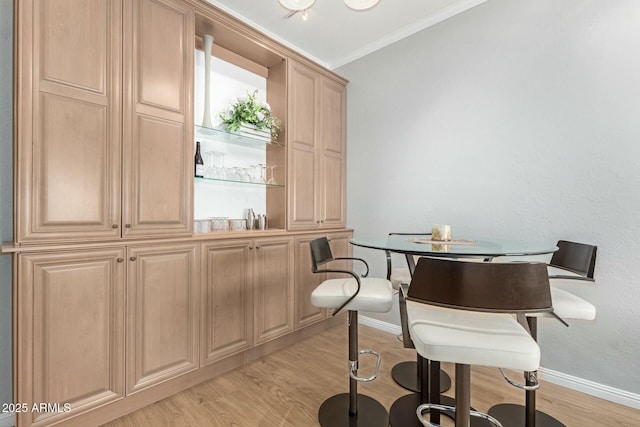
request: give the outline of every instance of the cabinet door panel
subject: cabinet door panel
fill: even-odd
[[[296,330],[325,319],[327,315],[326,309],[316,307],[311,304],[311,294],[318,285],[327,278],[326,274],[313,274],[312,267],[310,249],[310,242],[322,235],[307,236],[296,238],[295,243],[295,260],[296,264],[295,289],[295,328]]]
[[[254,257],[254,346],[293,331],[293,278],[294,272],[293,265],[293,238],[285,239],[261,239],[256,241]]]
[[[324,151],[330,151],[340,156],[344,155],[346,104],[346,87],[327,78],[323,78],[322,82],[321,101],[321,115],[322,143]]]
[[[314,228],[318,226],[316,219],[316,212],[317,208],[315,195],[316,193],[316,183],[315,174],[317,159],[314,151],[309,151],[307,147],[293,148],[290,158],[291,163],[290,167],[292,177],[289,184],[292,192],[291,202],[292,208],[290,214],[291,221],[290,225],[290,229],[309,228]]]
[[[137,13],[135,14],[137,33],[136,57],[138,73],[137,77],[138,87],[138,102],[185,114],[185,85],[181,84],[186,78],[184,72],[188,71],[182,62],[186,47],[189,22],[184,10],[177,9],[173,3],[155,0],[138,0],[137,5]]]
[[[318,192],[318,181],[320,172],[318,159],[319,133],[319,112],[318,105],[320,93],[320,75],[302,65],[290,59],[289,64],[289,96],[289,167],[288,187],[290,192],[288,214],[288,229],[311,229],[319,227],[318,216],[318,201],[316,196]]]
[[[120,218],[121,78],[121,2],[108,0],[82,1],[63,0],[34,2],[31,13],[25,12],[21,25],[28,29],[19,40],[20,59],[18,64],[20,75],[17,101],[19,177],[16,183],[18,209],[16,242],[88,240],[120,237]],[[29,45],[30,35],[35,43]]]
[[[112,167],[119,168],[109,161],[109,142],[107,138],[107,109],[103,106],[43,93],[41,100],[41,139],[35,154],[38,189],[34,194],[34,205],[39,213],[35,227],[37,231],[46,231],[50,226],[60,230],[86,227],[90,228],[100,225],[104,226],[106,231],[111,231],[111,217],[109,191],[109,174]],[[107,191],[95,191],[103,188]]]
[[[108,9],[109,2],[105,0],[94,1],[59,0],[38,2],[38,8],[41,32],[38,41],[42,48],[41,65],[42,79],[57,82],[100,93],[106,96],[107,80],[107,68],[109,61],[108,43],[110,19]]]
[[[188,5],[176,0],[133,0],[125,3],[124,42],[124,92],[132,96],[125,99],[123,119],[123,207],[124,237],[191,234],[193,212],[193,95],[194,13]]]
[[[322,184],[321,205],[323,208],[321,223],[324,227],[329,227],[333,228],[344,227],[345,223],[345,172],[344,167],[345,165],[343,157],[335,157],[327,152],[322,160],[323,164],[323,171],[324,179]]]
[[[290,140],[294,145],[303,144],[311,146],[315,146],[317,141],[318,112],[316,103],[319,99],[318,87],[319,81],[319,75],[308,69],[290,60],[291,65],[289,70],[290,78],[290,91],[289,106],[291,126]]]
[[[127,394],[147,388],[159,382],[198,368],[198,305],[199,279],[197,248],[195,244],[130,248],[128,252],[129,259],[128,264],[127,329],[129,334],[127,340]]]
[[[201,360],[202,364],[207,364],[225,357],[247,349],[251,346],[252,326],[251,314],[252,310],[250,266],[250,252],[251,241],[235,241],[230,243],[215,243],[203,245],[202,274],[203,279],[202,296],[202,309]]]
[[[185,149],[175,141],[181,141],[184,130],[184,124],[146,117],[139,117],[137,123],[137,133],[136,142],[131,151],[130,197],[125,217],[131,218],[125,227],[125,236],[136,236],[162,227],[165,232],[171,230],[182,231],[189,221],[188,217],[190,210],[184,189],[190,177],[185,169]]]
[[[70,403],[72,410],[68,413],[35,413],[19,414],[19,422],[31,423],[46,420],[50,422],[76,414],[124,396],[124,326],[124,280],[123,249],[42,255],[21,255],[18,259],[21,282],[18,292],[18,314],[17,356],[20,365],[17,381],[19,385],[16,402],[51,402]]]
[[[321,158],[322,170],[322,179],[320,183],[320,205],[323,211],[320,218],[322,226],[334,228],[345,226],[345,191],[346,185],[345,176],[346,172],[345,145],[346,138],[345,129],[345,120],[346,116],[345,105],[345,87],[325,77],[322,82],[322,124],[321,128],[322,134],[322,154]]]

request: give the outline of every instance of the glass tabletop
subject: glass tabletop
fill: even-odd
[[[352,245],[373,249],[388,250],[392,252],[408,254],[448,257],[485,257],[539,255],[553,253],[559,249],[553,244],[495,239],[486,240],[467,237],[459,240],[455,239],[450,242],[442,242],[436,243],[429,240],[431,236],[419,235],[386,235],[382,236],[355,237],[350,240]]]

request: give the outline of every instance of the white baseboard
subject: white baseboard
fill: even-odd
[[[373,318],[364,316],[358,316],[358,323],[364,325],[368,326],[393,334],[397,335],[402,333],[402,330],[400,326],[387,322]]]
[[[14,414],[10,413],[3,413],[5,414],[0,414],[0,427],[13,427],[14,425]]]
[[[640,409],[640,394],[633,393],[601,384],[595,382],[570,375],[564,373],[541,367],[539,371],[541,379],[573,390],[587,394],[616,403],[636,409]]]
[[[640,395],[594,382],[553,370],[541,367],[539,371],[541,379],[570,389],[629,407],[636,409],[640,409]],[[359,323],[368,326],[396,335],[401,333],[401,327],[384,321],[364,316],[359,316]]]

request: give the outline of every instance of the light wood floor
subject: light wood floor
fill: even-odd
[[[304,427],[318,426],[317,411],[322,401],[331,395],[348,391],[347,354],[347,327],[342,325],[326,331],[308,340],[275,353],[111,422],[108,427],[214,426],[253,427]],[[640,427],[640,411],[635,410],[545,382],[537,394],[538,408],[561,420],[567,427],[614,426]],[[391,334],[360,325],[360,348],[370,348],[381,352],[383,360],[380,377],[371,383],[360,383],[359,391],[380,401],[388,410],[393,402],[408,392],[395,384],[390,375],[391,368],[398,362],[415,359],[415,352],[401,348],[402,344]],[[485,413],[491,405],[504,402],[523,403],[525,394],[506,383],[496,369],[473,367],[472,372],[472,405]],[[368,374],[370,366],[363,362],[360,374]],[[444,368],[449,374],[453,374],[453,366],[444,364]],[[453,396],[453,390],[449,390],[446,395]],[[522,378],[515,373],[512,378]]]

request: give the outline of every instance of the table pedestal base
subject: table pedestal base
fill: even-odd
[[[392,369],[391,374],[392,377],[396,383],[407,390],[419,393],[420,391],[420,379],[418,375],[417,362],[413,361],[397,363]],[[441,393],[445,392],[451,388],[451,380],[448,374],[441,370],[440,373],[440,391]]]
[[[349,414],[349,393],[343,393],[331,397],[322,403],[318,415],[319,422],[322,427],[387,427],[389,418],[387,411],[379,402],[365,395],[357,394],[357,402],[358,414],[354,416]]]
[[[521,405],[511,404],[500,404],[492,407],[488,413],[502,423],[504,427],[520,427],[525,426],[525,407]],[[536,420],[535,427],[567,427],[563,423],[547,414],[536,410]],[[526,426],[529,427],[533,427],[535,426]]]
[[[421,398],[420,393],[414,393],[398,398],[392,405],[389,412],[389,424],[393,427],[424,427],[417,418],[416,412],[417,408],[421,403]],[[495,427],[487,421],[476,417],[471,417],[470,427]],[[440,404],[455,407],[455,400],[447,396],[440,396]],[[441,412],[441,416],[452,418],[454,414]]]

